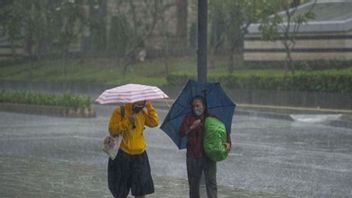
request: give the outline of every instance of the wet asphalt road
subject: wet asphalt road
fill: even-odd
[[[314,197],[318,198],[331,197],[352,197],[352,129],[333,127],[320,124],[313,124],[246,116],[235,115],[232,134],[233,148],[227,160],[219,163],[218,168],[219,197]],[[106,125],[113,106],[97,106],[97,117],[86,119],[77,118],[73,119],[21,114],[0,112],[0,197],[111,197],[106,185],[106,172],[107,158],[101,150],[101,141],[106,133]],[[169,138],[159,129],[146,129],[146,136],[148,144],[148,153],[155,181],[156,191],[151,197],[187,197],[187,187],[185,163],[185,151],[179,151]],[[158,109],[161,119],[165,118],[166,110]]]

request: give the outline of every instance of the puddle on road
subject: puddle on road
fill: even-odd
[[[290,115],[293,120],[301,122],[312,123],[319,123],[331,121],[338,120],[342,117],[342,114],[294,114]]]

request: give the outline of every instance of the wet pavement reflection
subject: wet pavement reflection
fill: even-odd
[[[232,138],[234,145],[228,159],[218,164],[219,197],[329,197],[352,197],[352,130],[348,128],[340,128],[323,125],[234,115]],[[97,118],[73,119],[0,112],[0,197],[112,197],[107,189],[106,172],[107,158],[101,150],[101,141],[106,133],[108,119],[113,106],[97,106]],[[147,150],[149,157],[155,182],[156,193],[148,197],[187,197],[188,191],[185,164],[185,151],[180,151],[160,129],[147,129],[145,133],[148,144]],[[159,109],[161,120],[166,114],[166,110]]]

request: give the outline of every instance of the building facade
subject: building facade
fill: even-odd
[[[313,5],[314,2],[310,2],[299,7],[297,11],[303,12],[313,6],[313,11],[315,15],[315,18],[307,23],[302,25],[296,35],[295,40],[295,46],[292,51],[292,59],[295,61],[322,60],[352,60],[352,0],[319,0]],[[282,40],[270,41],[263,40],[262,36],[259,30],[260,24],[252,24],[249,28],[249,33],[246,35],[244,43],[244,59],[247,61],[283,61],[286,57],[286,51],[282,42]]]

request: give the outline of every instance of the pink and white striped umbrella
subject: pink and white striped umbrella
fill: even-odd
[[[127,84],[125,85],[124,85],[109,89],[105,90],[95,101],[100,104],[124,103],[133,103],[139,101],[150,100],[161,99],[165,99],[169,97],[161,90],[158,87],[138,84]]]

